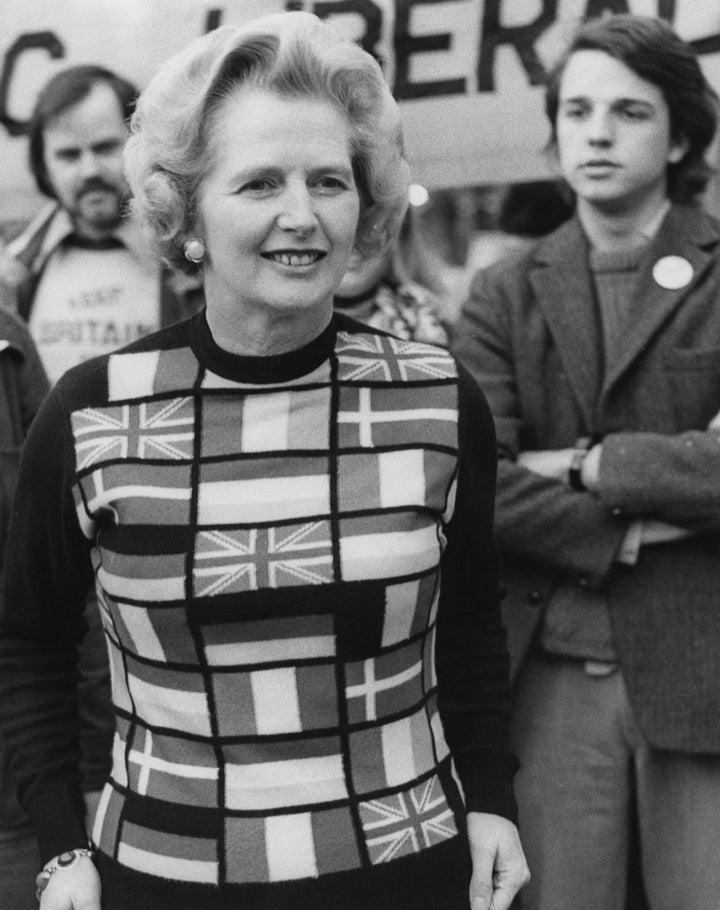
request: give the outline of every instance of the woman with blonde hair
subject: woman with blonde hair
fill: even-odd
[[[205,35],[162,67],[140,99],[125,160],[137,208],[166,261],[202,277],[207,307],[193,318],[66,373],[36,420],[22,465],[2,625],[0,695],[22,801],[35,822],[45,866],[37,878],[41,910],[236,910],[452,908],[507,908],[527,873],[517,834],[507,731],[507,655],[499,614],[492,526],[495,459],[492,421],[482,396],[444,350],[406,343],[332,313],[332,302],[354,247],[370,250],[392,242],[405,210],[407,178],[397,110],[374,59],[310,14],[286,13]],[[74,665],[86,586],[95,578],[111,660],[117,725],[112,766],[88,847],[78,788]]]

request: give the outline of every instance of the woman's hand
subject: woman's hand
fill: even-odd
[[[508,820],[498,815],[470,811],[467,816],[468,832],[473,870],[470,886],[470,910],[508,910],[516,894],[530,880],[530,874],[525,858],[516,826]]]
[[[98,873],[90,857],[81,856],[75,865],[70,868],[58,870],[52,874],[42,893],[39,910],[101,910],[101,887]]]

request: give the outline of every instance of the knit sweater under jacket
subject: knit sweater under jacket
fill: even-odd
[[[240,357],[216,346],[203,313],[66,373],[35,420],[24,454],[12,531],[0,645],[0,700],[24,803],[38,830],[43,860],[84,841],[77,777],[77,723],[74,665],[85,591],[94,574],[110,656],[117,728],[111,769],[93,833],[103,887],[103,908],[172,908],[176,910],[466,907],[470,867],[463,813],[475,809],[515,818],[511,779],[515,764],[507,749],[507,658],[498,605],[497,560],[492,535],[495,447],[492,419],[481,393],[444,350],[391,337],[337,315],[321,335],[302,349],[275,357]]]

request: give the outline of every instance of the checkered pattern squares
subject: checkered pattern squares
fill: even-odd
[[[259,741],[249,744],[228,745],[224,747],[225,771],[225,796],[227,809],[241,811],[261,811],[276,810],[286,807],[316,806],[348,800],[348,794],[340,742],[336,736],[313,738]]]
[[[456,393],[452,387],[430,385],[423,390],[422,407],[418,406],[417,390],[400,387],[341,386],[338,419],[340,449],[394,446],[399,437],[409,444],[451,447],[457,447],[457,428]]]
[[[330,387],[306,389],[301,397],[289,389],[257,395],[218,395],[209,400],[202,411],[201,457],[235,456],[239,454],[318,450],[327,450],[329,443],[330,409]]]
[[[438,522],[429,514],[417,511],[343,519],[340,523],[340,551],[342,576],[345,581],[355,581],[384,578],[389,579],[405,576],[424,574],[438,566],[442,553],[442,537]]]
[[[146,726],[167,730],[184,730],[188,734],[209,737],[211,733],[211,717],[202,675],[198,672],[190,672],[186,670],[175,670],[156,665],[146,664],[126,655],[128,689],[134,711]]]
[[[115,629],[122,647],[131,654],[146,660],[171,664],[198,665],[197,652],[192,639],[187,633],[185,611],[184,606],[168,606],[160,605],[148,609],[146,605],[140,606],[117,601],[105,595],[105,600],[113,616]]]
[[[176,392],[181,389],[189,395],[192,393],[198,373],[198,363],[191,349],[187,347],[134,353],[113,354],[109,359],[108,370],[109,401],[125,401]]]
[[[430,696],[427,706],[427,712],[429,719],[438,763],[442,762],[450,756],[450,749],[445,738],[444,729],[437,705],[437,694],[435,693]]]
[[[122,812],[125,800],[122,794],[113,786],[112,782],[107,782],[104,788],[99,802],[94,821],[92,835],[93,841],[103,853],[113,857],[120,836]]]
[[[339,379],[343,382],[402,382],[452,379],[457,375],[454,362],[448,353],[432,345],[369,334],[363,335],[339,332],[336,347],[339,366]]]
[[[305,731],[337,728],[338,714],[334,664],[314,664],[275,668],[239,673],[216,673],[213,679],[213,691],[219,736],[265,736],[298,733]]]
[[[131,459],[162,461],[187,461],[192,458],[194,433],[194,406],[192,398],[185,397],[100,408],[89,408],[72,413],[72,424],[78,468],[81,472],[98,463]]]
[[[346,679],[345,692],[349,724],[360,724],[402,714],[418,707],[424,698],[423,685],[424,664],[423,657],[423,639],[418,639],[405,647],[359,662],[348,664],[345,671]]]
[[[185,554],[181,553],[156,555],[127,555],[113,551],[101,563],[97,571],[97,579],[108,596],[115,599],[145,602],[156,601],[179,601],[185,597]]]
[[[251,666],[277,662],[313,661],[322,658],[332,658],[336,652],[333,617],[326,614],[312,614],[303,616],[274,617],[258,620],[248,618],[241,621],[225,621],[203,626],[201,631],[204,642],[204,652],[207,663],[212,667],[233,667],[239,665]]]
[[[449,755],[437,706],[433,653],[445,516],[449,515],[457,457],[457,391],[453,358],[434,347],[372,334],[347,332],[337,338],[336,354],[308,376],[268,386],[239,383],[203,370],[189,348],[110,356],[110,403],[72,415],[78,470],[73,493],[83,531],[91,541],[101,609],[108,638],[117,720],[112,773],[102,798],[94,835],[101,849],[124,865],[150,875],[211,884],[293,882],[389,861],[456,836],[458,829],[442,787],[455,800],[452,781],[440,765]]]
[[[423,632],[433,620],[432,614],[436,612],[439,593],[439,572],[433,572],[425,577],[397,584],[388,584],[385,588],[385,604],[381,642],[382,647],[386,648],[412,638]]]
[[[313,812],[270,816],[266,819],[254,817],[233,817],[226,820],[226,877],[229,882],[257,882],[294,880],[357,868],[361,863],[349,809],[342,808]]]
[[[217,841],[213,838],[204,838],[165,832],[125,821],[123,825],[122,837],[117,856],[119,863],[133,869],[155,876],[182,881],[217,884],[219,879],[219,865],[217,859]]]
[[[385,863],[401,857],[418,853],[422,850],[457,836],[458,828],[452,809],[448,803],[439,776],[433,775],[424,782],[397,793],[361,803],[359,809],[363,832],[370,859],[373,864]]]
[[[446,452],[430,449],[412,448],[392,451],[350,453],[342,454],[338,460],[338,499],[340,509],[344,512],[401,508],[428,508],[442,514],[446,507],[448,494],[448,476],[452,475],[455,458]]]
[[[356,792],[360,794],[371,793],[381,787],[393,788],[405,785],[430,772],[437,765],[432,732],[429,728],[425,709],[422,707],[412,715],[364,730],[351,732],[349,739],[351,773]]]
[[[309,457],[301,459],[291,457],[263,458],[212,462],[201,465],[198,505],[198,522],[202,527],[216,528],[220,526],[241,524],[250,525],[297,520],[313,516],[328,516],[330,509],[330,488],[327,457]]]
[[[106,634],[106,641],[108,649],[113,704],[118,709],[129,713],[133,711],[133,702],[128,688],[123,655],[116,643]]]
[[[196,596],[203,597],[264,589],[328,583],[333,581],[333,562],[330,523],[326,521],[310,521],[302,523],[270,527],[231,529],[218,528],[199,531],[196,537],[193,576]]]
[[[118,354],[111,355],[108,362],[108,382],[109,400],[134,399],[152,396],[155,391],[155,377],[161,355],[159,350],[145,352]]]
[[[143,463],[130,465],[110,464],[82,476],[79,482],[83,505],[79,510],[79,519],[85,536],[93,536],[93,523],[103,516],[110,516],[117,524],[131,526],[163,525],[178,527],[187,526],[190,522],[190,465],[179,465],[174,468]]]
[[[128,786],[135,793],[171,803],[210,808],[216,807],[218,803],[218,781],[219,775],[216,755],[212,745],[201,740],[188,741],[157,733],[138,725],[133,731],[131,744],[125,759],[128,772]]]

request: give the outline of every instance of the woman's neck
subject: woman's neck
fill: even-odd
[[[327,327],[332,317],[332,301],[326,305],[298,311],[247,310],[240,305],[233,309],[214,305],[211,294],[207,300],[207,322],[214,341],[223,350],[242,356],[269,356],[286,353],[304,347],[320,335]]]

